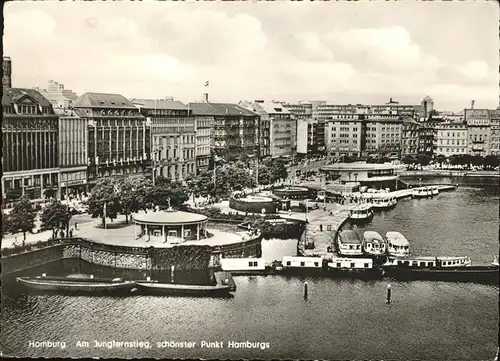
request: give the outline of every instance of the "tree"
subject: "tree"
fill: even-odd
[[[500,160],[499,156],[493,155],[487,155],[484,159],[484,163],[483,163],[485,167],[491,169],[499,166]]]
[[[56,230],[63,230],[69,228],[69,222],[72,216],[70,210],[68,206],[64,205],[58,200],[54,200],[46,206],[43,210],[40,218],[42,231],[47,230],[52,230],[53,234],[54,239]]]
[[[106,217],[112,219],[116,219],[118,214],[120,211],[120,205],[117,192],[117,182],[111,178],[105,178],[99,180],[95,186],[92,189],[86,203],[88,207],[88,213],[94,218],[101,217],[103,228],[106,224]]]
[[[117,182],[116,193],[116,197],[119,203],[120,209],[120,213],[126,216],[126,224],[128,224],[130,214],[138,211],[142,209],[147,209],[150,204],[148,204],[148,194],[152,188],[152,182],[144,177],[138,178],[126,178]]]
[[[158,206],[161,208],[167,208],[170,206],[174,208],[178,207],[185,203],[189,198],[189,189],[180,182],[171,180],[162,176],[156,178],[155,183],[151,190],[148,194],[148,203],[154,206]]]
[[[264,165],[269,168],[270,176],[270,183],[274,183],[283,179],[286,179],[288,176],[288,171],[284,161],[280,159],[276,159],[268,158],[261,163]]]
[[[10,215],[2,211],[2,226],[1,233],[2,237],[10,232],[11,225],[10,224]]]
[[[32,231],[35,226],[36,213],[28,197],[23,195],[18,202],[15,203],[9,218],[11,227],[10,231],[13,233],[20,231],[23,233],[23,239],[26,240],[26,232]]]
[[[271,183],[272,176],[269,167],[263,164],[259,164],[258,179],[258,183],[262,185],[267,185]]]

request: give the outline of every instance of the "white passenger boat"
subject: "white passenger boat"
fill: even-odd
[[[378,233],[374,231],[365,231],[363,235],[362,247],[365,255],[378,258],[379,257],[385,257],[386,251],[386,243],[382,236]]]
[[[430,196],[428,191],[427,188],[417,188],[413,190],[412,195],[413,198],[426,198]]]
[[[374,267],[373,260],[370,258],[352,258],[334,257],[327,265],[328,274],[337,276],[338,275],[356,275],[367,276],[371,278],[379,278],[383,275],[381,271],[378,267]]]
[[[432,195],[438,195],[439,193],[438,187],[431,187]]]
[[[366,204],[361,204],[354,208],[350,210],[350,219],[353,221],[363,221],[370,220],[373,216],[374,214],[371,208],[372,208],[371,204],[365,203]]]
[[[372,198],[372,208],[376,210],[379,209],[379,210],[391,208],[393,204],[390,199],[391,199],[388,195],[382,194],[378,194]]]
[[[389,256],[401,257],[405,257],[409,255],[410,250],[410,246],[408,241],[401,233],[397,232],[386,232],[387,248],[387,252]]]
[[[321,272],[323,269],[323,257],[313,257],[291,256],[284,256],[282,259],[282,268],[276,268],[276,271],[283,273],[295,273],[304,274],[313,273],[313,274]]]
[[[345,256],[360,256],[363,254],[362,249],[362,243],[358,235],[355,231],[351,230],[344,230],[338,235],[337,242],[337,250],[340,255]]]
[[[233,275],[245,275],[266,274],[270,270],[265,264],[265,260],[262,258],[221,258],[220,263],[221,269],[224,271],[229,272]]]
[[[470,257],[464,256],[450,256],[440,257],[421,256],[417,257],[406,258],[402,259],[397,257],[395,258],[388,258],[386,262],[382,265],[385,267],[394,266],[408,267],[423,268],[434,268],[467,267],[472,265]]]

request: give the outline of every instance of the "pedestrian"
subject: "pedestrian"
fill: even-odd
[[[73,236],[73,230],[72,228],[69,232],[69,237],[72,238]]]
[[[323,209],[326,213],[326,206],[324,206]]]
[[[321,233],[323,230],[323,226],[324,225],[320,224],[320,228],[319,226]]]
[[[76,231],[77,229],[78,231],[78,222],[75,222],[74,226]]]

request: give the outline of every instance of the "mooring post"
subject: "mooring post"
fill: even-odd
[[[175,265],[172,265],[171,268],[171,281],[173,284],[174,280],[174,277]]]
[[[305,281],[304,286],[304,299],[307,299],[308,297],[308,285],[307,281]]]
[[[391,286],[389,283],[387,286],[387,304],[390,304],[391,302]]]

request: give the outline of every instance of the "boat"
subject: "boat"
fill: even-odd
[[[389,197],[386,195],[377,195],[372,198],[372,208],[376,210],[378,209],[382,210],[383,209],[387,209],[392,207],[392,204]]]
[[[333,276],[354,276],[359,277],[378,278],[382,278],[382,271],[379,267],[374,267],[373,259],[369,258],[352,258],[334,257],[331,261],[327,263],[327,274]]]
[[[489,265],[472,265],[469,257],[419,257],[415,258],[402,260],[398,259],[389,260],[383,267],[383,271],[386,276],[401,280],[426,280],[483,283],[499,283],[499,267],[498,263],[493,262]]]
[[[439,194],[439,190],[438,187],[431,187],[432,195],[437,195]]]
[[[108,279],[96,279],[92,277],[70,277],[46,276],[44,273],[42,276],[28,277],[17,277],[16,281],[28,288],[40,291],[68,293],[105,293],[123,291],[127,292],[131,291],[135,286],[134,282],[124,280],[120,278]]]
[[[410,251],[410,246],[408,241],[401,233],[392,231],[393,232],[387,232],[385,237],[387,242],[387,252],[389,256],[402,257],[408,256]]]
[[[412,195],[413,198],[425,198],[429,197],[429,193],[427,189],[425,188],[417,188],[413,190]]]
[[[373,217],[374,213],[371,208],[372,208],[371,204],[366,203],[362,204],[361,204],[354,208],[350,210],[350,214],[349,216],[351,221],[360,221],[360,222],[369,220]]]
[[[323,257],[313,257],[291,256],[283,256],[281,264],[281,267],[274,268],[281,273],[309,274],[315,274],[320,273],[323,269]]]
[[[230,295],[231,293],[236,291],[236,286],[230,272],[219,271],[214,273],[215,285],[193,285],[187,284],[165,283],[149,279],[138,281],[135,283],[139,292],[149,294],[155,294],[168,295],[173,294],[180,295],[203,296],[215,296]]]
[[[394,196],[392,197],[390,197],[389,202],[389,206],[392,207],[396,206],[398,202],[396,197]]]
[[[362,243],[358,235],[355,231],[351,230],[344,230],[338,235],[337,242],[337,250],[340,255],[345,256],[360,256],[363,254],[362,249]]]
[[[230,272],[233,276],[242,275],[263,275],[272,273],[273,267],[267,267],[263,258],[220,258],[220,264],[222,271]]]
[[[379,258],[385,258],[386,250],[386,243],[382,236],[378,233],[374,231],[365,231],[363,235],[362,248],[365,255],[370,257]]]

